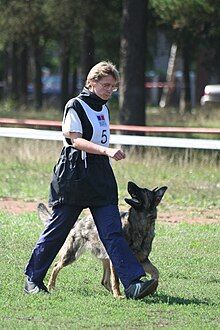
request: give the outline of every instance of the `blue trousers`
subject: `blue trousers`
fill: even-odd
[[[118,276],[125,289],[134,281],[145,275],[144,269],[137,260],[133,253],[130,249],[123,235],[119,211],[117,205],[106,205],[108,206],[96,207],[90,207],[90,210],[93,217],[101,240],[112,262]],[[49,223],[38,240],[25,270],[25,274],[33,281],[37,284],[42,282],[49,268],[63,244],[83,209],[81,206],[64,205],[53,208],[52,216]]]

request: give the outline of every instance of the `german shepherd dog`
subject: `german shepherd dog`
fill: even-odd
[[[120,212],[123,231],[124,236],[139,262],[141,263],[146,273],[151,275],[153,279],[159,279],[159,273],[157,268],[153,265],[149,259],[149,255],[152,248],[152,244],[155,234],[155,221],[157,217],[157,207],[161,200],[167,188],[166,186],[150,190],[146,188],[141,188],[132,182],[128,182],[128,191],[132,198],[125,198],[126,203],[130,205],[128,212]],[[94,222],[91,215],[77,221],[74,226],[59,253],[60,259],[55,264],[48,285],[49,291],[55,287],[57,276],[60,270],[74,261],[81,255],[84,250],[90,250],[96,257],[102,261],[103,265],[103,272],[102,285],[116,297],[121,297],[119,286],[119,280],[112,264],[100,239]],[[38,214],[41,220],[46,224],[50,217],[50,213],[44,204],[40,203],[38,206]]]

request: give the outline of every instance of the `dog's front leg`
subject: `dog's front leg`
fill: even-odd
[[[108,291],[112,292],[112,288],[110,278],[110,263],[109,259],[102,259],[103,267],[103,277],[101,283]]]
[[[154,279],[158,280],[159,278],[159,272],[157,268],[151,263],[151,261],[147,258],[142,264],[143,267],[146,273],[151,275],[151,278]]]
[[[110,260],[110,264],[111,280],[111,284],[113,296],[116,298],[123,298],[123,296],[121,294],[120,289],[120,285],[118,277],[113,266],[111,261]]]

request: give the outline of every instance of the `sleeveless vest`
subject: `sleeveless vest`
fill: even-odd
[[[74,148],[70,146],[63,148],[59,159],[54,168],[52,179],[50,186],[49,206],[55,206],[61,204],[79,205],[84,207],[95,206],[102,206],[112,204],[118,204],[118,197],[117,184],[109,160],[108,156],[95,155],[86,153],[86,162],[85,159],[85,153],[74,149]],[[107,146],[109,145],[110,134],[108,109],[104,104],[101,111],[96,111],[89,107],[87,103],[76,97],[81,106],[82,112],[76,111],[79,116],[83,130],[83,136],[86,135],[85,128],[89,124],[92,128],[90,141],[100,145]],[[65,112],[63,116],[67,116]],[[80,157],[82,153],[84,157]],[[84,165],[87,169],[83,168]]]

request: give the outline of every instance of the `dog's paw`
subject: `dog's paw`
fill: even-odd
[[[114,296],[113,294],[114,298],[121,300],[121,299],[125,299],[125,295],[121,295],[120,293],[120,295],[116,294]]]

